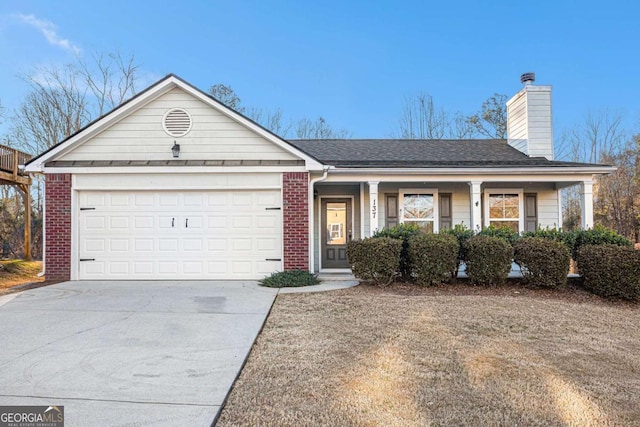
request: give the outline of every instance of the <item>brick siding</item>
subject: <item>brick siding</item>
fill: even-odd
[[[309,177],[307,172],[292,172],[283,174],[283,194],[284,266],[284,271],[299,269],[309,271],[309,234],[308,189]]]
[[[45,182],[46,212],[46,239],[45,268],[46,280],[65,281],[70,279],[71,251],[71,174],[47,174]]]

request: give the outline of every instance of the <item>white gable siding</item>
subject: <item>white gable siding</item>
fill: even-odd
[[[180,160],[298,160],[296,157],[180,89],[175,88],[151,102],[72,151],[57,160],[172,160],[171,150],[174,140],[181,146]],[[174,138],[165,133],[162,126],[163,115],[172,108],[182,108],[191,115],[193,122],[192,130],[182,138]]]

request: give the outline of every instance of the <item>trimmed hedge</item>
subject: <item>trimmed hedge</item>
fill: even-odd
[[[500,238],[506,241],[513,246],[519,237],[519,233],[508,227],[496,227],[492,225],[488,227],[484,228],[476,234],[483,236],[488,236]]]
[[[505,239],[497,237],[484,235],[477,235],[467,240],[465,244],[466,255],[465,259],[467,275],[471,283],[483,285],[498,284],[503,283],[506,279],[510,271],[513,255],[513,248]]]
[[[521,268],[522,275],[525,281],[537,286],[554,288],[566,285],[570,264],[570,254],[569,250],[565,244],[559,241],[549,240],[539,237],[526,237],[518,240],[514,246],[514,260]]]
[[[262,286],[275,288],[292,287],[301,287],[319,284],[319,280],[316,275],[304,270],[292,270],[288,271],[276,272],[260,280],[259,283]]]
[[[575,242],[575,232],[566,232],[561,229],[553,228],[547,228],[545,229],[539,229],[533,232],[523,232],[521,237],[526,238],[531,237],[542,238],[546,240],[550,240],[563,243],[571,253],[573,249]]]
[[[592,229],[574,231],[574,241],[572,251],[573,258],[577,261],[577,255],[581,247],[585,245],[598,245],[609,244],[619,246],[633,246],[631,241],[613,231],[599,225],[597,225]],[[578,265],[580,269],[579,262]]]
[[[475,235],[474,231],[461,224],[456,224],[453,228],[447,229],[441,231],[442,234],[447,234],[456,237],[458,244],[458,262],[454,271],[454,277],[456,277],[458,272],[459,263],[465,259],[466,255],[466,247],[465,245],[466,241]]]
[[[403,281],[408,282],[411,278],[411,259],[408,252],[408,242],[411,237],[417,235],[424,234],[416,224],[405,224],[401,223],[393,227],[383,229],[375,232],[373,238],[379,238],[383,237],[388,238],[398,239],[402,241],[402,249],[400,258],[399,271]]]
[[[445,279],[450,279],[458,263],[458,241],[454,236],[445,234],[436,234],[426,233],[416,235],[411,237],[408,242],[408,253],[411,260],[411,276],[417,284],[424,285],[428,285],[441,284]]]
[[[388,285],[394,281],[400,264],[400,258],[403,244],[402,240],[385,237],[378,238],[369,238],[353,240],[347,244],[347,257],[351,266],[353,274],[359,279],[371,281],[376,284],[384,286]]]
[[[578,249],[578,263],[580,267],[580,272],[584,280],[584,286],[593,293],[608,298],[620,298],[635,301],[640,300],[640,252],[631,247],[619,246],[608,244],[602,245],[584,245]]]

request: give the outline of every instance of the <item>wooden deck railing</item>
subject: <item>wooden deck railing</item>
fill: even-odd
[[[32,156],[28,154],[7,146],[0,145],[0,171],[12,174],[15,178],[19,175],[23,175],[23,172],[19,170],[18,166],[23,165],[30,160]]]
[[[0,145],[0,185],[13,185],[17,187],[23,195],[24,205],[24,256],[25,260],[31,260],[31,203],[30,186],[32,182],[31,177],[24,173],[24,171],[19,169],[18,165],[24,165],[33,157],[28,154],[7,146]]]

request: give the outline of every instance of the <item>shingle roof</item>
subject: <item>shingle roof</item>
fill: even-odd
[[[401,167],[422,167],[429,168],[450,167],[454,168],[475,167],[544,167],[603,166],[599,165],[558,161],[551,161],[541,157],[530,157],[508,145],[506,140],[498,139],[435,140],[359,139],[303,140],[287,140],[294,146],[319,160],[322,163],[338,167],[360,168],[371,167],[388,168]]]

